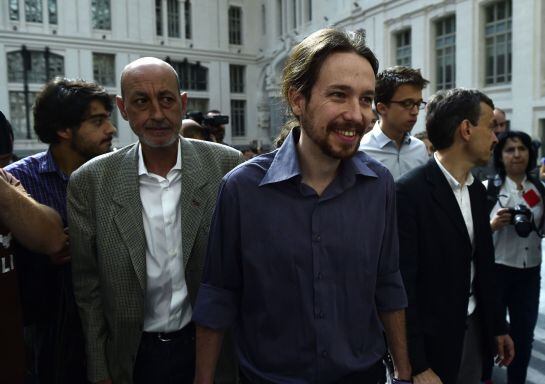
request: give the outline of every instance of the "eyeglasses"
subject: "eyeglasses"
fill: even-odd
[[[417,101],[416,101],[409,99],[405,99],[407,100],[395,101],[392,100],[388,103],[393,103],[401,105],[402,108],[409,110],[411,110],[416,106],[418,110],[424,110],[425,107],[427,103],[421,100]]]

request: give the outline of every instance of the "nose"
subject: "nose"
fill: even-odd
[[[355,98],[351,101],[346,103],[346,109],[343,114],[343,118],[347,121],[356,123],[361,124],[366,120],[364,116],[364,111],[363,111],[358,98]]]
[[[410,110],[409,110],[412,115],[418,115],[419,113],[419,106],[418,104],[414,104]]]
[[[117,128],[116,128],[111,120],[108,120],[107,124],[105,125],[107,126],[106,131],[107,134],[110,135],[114,134],[117,130]]]
[[[155,99],[154,98],[151,102],[151,112],[150,110],[151,118],[154,120],[160,121],[164,119],[164,114],[162,110],[162,108],[159,102],[159,100]]]

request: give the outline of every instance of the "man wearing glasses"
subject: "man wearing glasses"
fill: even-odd
[[[380,117],[373,129],[364,136],[360,145],[360,149],[386,166],[396,180],[405,173],[414,168],[427,162],[429,158],[424,143],[410,134],[416,122],[420,110],[424,109],[426,104],[422,99],[422,90],[430,82],[423,78],[419,70],[401,66],[396,66],[384,70],[377,75],[375,105]]]
[[[33,109],[35,134],[43,142],[49,145],[48,150],[22,159],[4,168],[20,181],[28,194],[37,201],[56,210],[61,216],[65,230],[67,232],[67,213],[66,209],[67,185],[71,174],[83,164],[92,158],[110,151],[115,128],[110,121],[110,114],[113,108],[112,100],[103,87],[91,82],[56,78],[48,83],[37,96]],[[21,291],[26,339],[34,357],[30,369],[35,379],[43,383],[52,382],[86,383],[84,359],[84,345],[80,322],[73,294],[69,245],[67,241],[65,247],[49,258],[42,254],[37,254],[25,249],[16,249],[15,255],[21,286]]]

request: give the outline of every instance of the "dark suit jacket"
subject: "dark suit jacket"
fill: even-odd
[[[407,334],[409,353],[414,375],[431,367],[445,384],[455,383],[460,365],[464,338],[470,289],[470,278],[471,258],[475,261],[475,279],[474,284],[477,307],[483,334],[483,346],[489,355],[494,349],[494,335],[504,333],[503,324],[499,315],[495,288],[494,261],[494,252],[488,215],[486,211],[486,194],[484,186],[476,179],[469,188],[474,229],[474,246],[473,250],[462,214],[451,187],[434,159],[410,172],[397,181],[397,200],[400,247],[400,268],[408,295],[409,305],[407,311]]]

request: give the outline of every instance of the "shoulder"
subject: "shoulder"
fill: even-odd
[[[420,190],[424,187],[423,183],[429,178],[429,174],[434,164],[433,160],[429,160],[424,164],[416,167],[400,177],[396,182],[397,190]]]
[[[70,177],[70,181],[75,179],[106,176],[115,172],[125,169],[128,160],[137,161],[136,152],[136,143],[133,143],[122,148],[96,157],[88,161],[77,169]]]
[[[258,186],[270,167],[278,151],[277,149],[275,151],[257,156],[239,165],[226,174],[224,178],[224,184],[231,186]]]
[[[36,154],[23,158],[5,167],[4,169],[13,175],[19,178],[22,178],[26,176],[35,174],[38,170],[41,163],[45,157],[47,152],[41,152]]]

